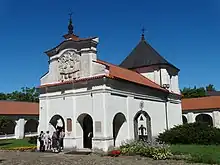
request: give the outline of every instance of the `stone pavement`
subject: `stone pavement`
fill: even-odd
[[[102,157],[95,155],[89,155],[85,156],[81,155],[74,155],[61,153],[57,154],[51,153],[27,152],[6,152],[0,151],[0,165],[182,165],[189,164],[182,161],[169,160],[163,161],[156,161],[154,160],[137,157],[120,157],[116,158],[108,157]]]

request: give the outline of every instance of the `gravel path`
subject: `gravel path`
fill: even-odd
[[[120,157],[116,158],[108,157],[102,157],[95,155],[82,156],[80,155],[74,155],[59,153],[61,154],[45,153],[23,152],[0,152],[0,165],[189,165],[189,164],[182,161],[169,160],[163,161],[156,161],[154,160],[136,157]]]

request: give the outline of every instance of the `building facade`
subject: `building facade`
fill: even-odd
[[[182,117],[183,123],[203,122],[205,122],[215,127],[220,128],[220,95],[216,93],[218,92],[213,92],[214,95],[209,95],[205,97],[196,98],[182,99],[182,111],[183,115]]]
[[[9,139],[7,138],[23,139],[24,137],[37,136],[37,133],[39,121],[38,122],[39,116],[39,104],[37,103],[24,102],[14,101],[2,101],[4,100],[0,101],[0,117],[5,117],[8,121],[6,125],[6,126],[1,129],[0,130],[0,139]]]
[[[148,141],[152,141],[159,133],[176,125],[182,124],[182,118],[181,99],[178,81],[178,75],[179,69],[168,62],[161,56],[148,44],[143,35],[140,41],[136,47],[131,53],[119,66],[97,59],[97,46],[100,40],[96,37],[88,38],[81,38],[73,33],[73,27],[71,19],[68,28],[69,30],[68,34],[64,35],[65,40],[57,46],[45,52],[49,58],[49,70],[45,75],[41,77],[39,89],[40,94],[39,109],[39,124],[38,131],[48,131],[52,134],[56,130],[64,129],[66,133],[64,144],[65,148],[76,148],[80,149],[85,148],[99,148],[106,151],[110,146],[119,146],[123,141],[131,139],[138,139],[143,137]]]

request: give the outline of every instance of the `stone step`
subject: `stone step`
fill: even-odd
[[[66,155],[67,154],[71,154],[82,155],[87,155],[91,153],[93,151],[91,149],[83,148],[82,149],[78,149],[70,150],[66,151],[68,150],[64,151]]]

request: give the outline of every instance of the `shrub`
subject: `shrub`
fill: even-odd
[[[34,137],[30,137],[28,141],[30,144],[37,144],[38,136],[32,136]]]
[[[201,123],[195,122],[196,123],[192,123],[176,126],[175,127],[168,130],[158,135],[157,141],[162,142],[169,144],[200,144],[204,145],[215,144],[220,144],[220,129],[210,126],[205,123]]]
[[[172,155],[168,145],[160,144],[159,143],[153,144],[149,144],[145,142],[139,141],[130,141],[132,142],[128,142],[121,145],[123,146],[120,146],[121,154],[128,155],[138,155],[148,157],[150,157],[157,160],[163,160],[168,158]]]

